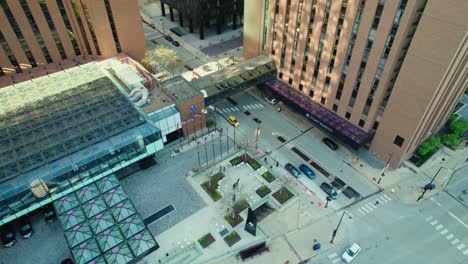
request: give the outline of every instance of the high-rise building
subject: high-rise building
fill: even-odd
[[[436,132],[444,125],[467,86],[468,33],[468,2],[464,0],[310,0],[264,0],[246,2],[244,21],[244,54],[247,59],[263,52],[274,59],[278,68],[278,78],[328,111],[348,122],[355,128],[371,135],[366,145],[375,154],[385,161],[391,156],[390,167],[396,167],[412,153],[420,143]]]
[[[205,28],[212,26],[216,27],[217,34],[221,34],[225,26],[229,26],[235,29],[242,24],[244,3],[244,0],[225,0],[221,1],[217,0],[161,0],[162,15],[166,17],[166,5],[168,6],[170,19],[174,22],[174,9],[178,10],[178,17],[181,26],[188,25],[190,33],[194,33],[194,27],[199,31],[200,39],[204,39],[205,35]],[[188,24],[183,24],[185,20]]]
[[[134,59],[139,60],[143,57],[146,50],[144,35],[139,12],[137,0],[0,0],[0,76],[17,74],[32,71],[36,68],[43,68],[52,65],[57,65],[84,56],[91,56],[97,59],[108,58],[120,53],[126,53]]]

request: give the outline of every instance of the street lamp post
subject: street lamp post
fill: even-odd
[[[385,173],[389,166],[393,155],[393,153],[391,153],[385,167],[384,168],[377,183],[380,184],[380,183],[382,179],[385,175]]]
[[[336,229],[333,230],[332,238],[330,242],[332,245],[333,243],[333,241],[339,228],[345,213],[345,211],[343,211],[343,213],[337,226]]]
[[[328,206],[328,203],[332,200],[330,196],[328,196],[326,197],[326,201],[325,208],[329,207]]]
[[[436,174],[434,176],[431,180],[430,183],[425,186],[424,189],[423,193],[418,197],[417,202],[419,202],[424,196],[427,191],[430,187],[437,176],[439,172],[440,172],[443,167],[440,167]]]

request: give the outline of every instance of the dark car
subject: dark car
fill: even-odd
[[[325,182],[323,182],[320,186],[320,187],[330,198],[335,199],[336,199],[338,194],[334,188],[332,186]]]
[[[316,174],[306,165],[305,164],[301,164],[299,167],[300,171],[305,174],[308,178],[312,179],[316,178]]]
[[[48,204],[43,207],[43,212],[45,220],[47,223],[51,223],[55,221],[57,219],[57,215],[56,214],[53,206],[51,205],[53,204]]]
[[[167,35],[163,37],[168,41],[171,42],[173,41],[173,38],[171,36]]]
[[[7,224],[3,226],[2,226],[0,231],[1,235],[2,243],[4,246],[5,247],[9,247],[13,246],[16,242],[16,240],[14,232],[14,228],[12,224]]]
[[[172,41],[172,44],[177,47],[181,46],[179,45],[181,44],[177,41]]]
[[[154,40],[151,40],[151,41],[153,44],[158,45],[158,42]]]
[[[22,237],[25,238],[29,238],[32,236],[33,232],[32,226],[30,222],[29,218],[26,214],[25,216],[23,216],[17,220],[19,232]]]
[[[289,163],[288,162],[285,166],[285,169],[293,175],[294,177],[299,178],[301,176],[301,172],[293,165]]]
[[[324,144],[328,147],[333,150],[337,150],[339,148],[338,144],[335,143],[335,142],[328,138],[323,138],[323,140],[322,140]]]

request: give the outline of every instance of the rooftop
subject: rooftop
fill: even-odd
[[[201,95],[201,93],[199,90],[195,89],[193,85],[191,84],[181,76],[177,76],[177,77],[172,78],[161,83],[163,87],[164,91],[165,91],[174,98],[177,102],[181,102],[192,98],[196,96]]]

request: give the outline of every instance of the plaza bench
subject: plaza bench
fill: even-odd
[[[269,249],[266,245],[266,242],[262,242],[262,243],[257,244],[242,250],[239,253],[240,256],[243,261],[248,258],[250,257],[254,257],[254,256],[262,253],[266,251],[269,251]]]

